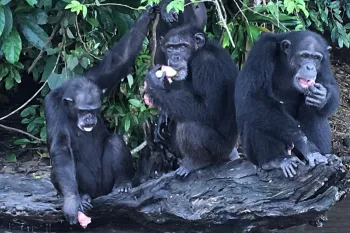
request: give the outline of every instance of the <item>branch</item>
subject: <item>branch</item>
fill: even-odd
[[[10,131],[14,131],[25,135],[35,140],[43,142],[43,140],[32,135],[22,130],[15,128],[3,125],[4,124],[0,124],[0,128],[1,127],[5,129]]]
[[[91,56],[96,59],[101,61],[102,59],[92,54],[88,49],[85,42],[84,42],[80,33],[77,17],[76,16],[75,25],[76,29],[78,36],[78,37],[80,41],[83,45],[85,51]]]
[[[28,72],[29,73],[31,73],[32,69],[36,66],[37,62],[42,58],[42,56],[46,50],[46,48],[50,42],[51,42],[57,31],[60,25],[61,24],[57,24],[53,30],[50,36],[41,50],[39,54],[33,62],[31,66],[29,67]]]
[[[153,68],[155,66],[154,62],[157,46],[157,37],[156,30],[159,20],[160,14],[158,13],[157,12],[156,17],[153,23],[152,30],[152,35],[153,39],[152,39],[153,41],[151,51],[152,51],[151,56],[151,64]]]
[[[131,153],[132,155],[137,153],[143,149],[147,144],[147,142],[145,141],[131,151]]]
[[[348,193],[350,187],[348,170],[344,168],[336,157],[330,157],[329,165],[318,165],[313,168],[301,165],[298,169],[298,176],[292,179],[285,178],[281,170],[264,171],[256,170],[252,164],[245,160],[238,160],[210,167],[194,172],[183,180],[175,178],[174,172],[168,173],[157,179],[149,180],[137,187],[132,188],[128,193],[113,193],[98,198],[92,201],[93,209],[87,215],[92,218],[92,227],[104,226],[108,223],[115,223],[122,218],[126,223],[139,224],[150,232],[201,232],[205,229],[211,232],[264,232],[269,229],[278,229],[323,221],[322,216]],[[25,228],[29,226],[33,227],[33,231],[41,231],[50,226],[50,231],[56,231],[60,229],[79,229],[78,226],[69,226],[62,213],[62,198],[57,198],[56,191],[49,179],[38,179],[33,177],[20,175],[0,174],[0,187],[7,187],[0,190],[0,217],[3,225],[10,224],[14,228]]]
[[[119,6],[127,8],[134,10],[138,10],[143,9],[142,7],[140,8],[141,7],[137,8],[134,8],[130,6],[122,4],[114,3],[97,3],[99,4],[93,3],[95,4],[86,4],[85,6],[89,7],[90,6]]]

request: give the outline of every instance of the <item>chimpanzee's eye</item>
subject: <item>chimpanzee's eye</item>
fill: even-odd
[[[321,60],[321,56],[317,55],[314,55],[314,59],[319,60]]]
[[[309,55],[304,53],[300,55],[302,56],[300,57],[304,58],[308,58],[309,56]]]

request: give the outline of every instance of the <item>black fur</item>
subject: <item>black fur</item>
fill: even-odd
[[[251,49],[246,62],[237,79],[235,95],[237,122],[242,140],[245,154],[255,165],[268,168],[276,168],[280,166],[281,161],[287,161],[295,155],[302,155],[313,164],[308,155],[317,153],[326,154],[331,153],[331,132],[327,117],[334,113],[339,105],[339,90],[332,73],[327,43],[320,35],[307,31],[302,31],[279,34],[269,33],[262,34]],[[327,92],[325,105],[319,108],[305,104],[307,93],[302,93],[293,86],[293,79],[296,74],[293,70],[300,65],[295,63],[294,56],[303,48],[308,48],[312,51],[321,53],[323,57],[320,64],[317,68],[316,82],[326,88]],[[284,39],[292,42],[286,54],[281,48],[281,43]],[[294,159],[288,166],[296,167],[298,161]],[[293,148],[292,155],[287,151]]]
[[[131,30],[121,38],[105,56],[102,62],[88,71],[84,77],[76,77],[69,80],[61,86],[51,91],[45,98],[45,116],[47,124],[48,147],[52,161],[52,181],[57,189],[64,197],[63,211],[68,221],[72,224],[77,223],[78,210],[85,211],[91,208],[90,199],[109,193],[113,190],[126,192],[131,185],[131,181],[134,171],[130,152],[120,136],[109,133],[98,113],[97,123],[91,132],[85,132],[77,127],[75,112],[79,107],[76,101],[77,95],[83,95],[85,101],[90,99],[96,102],[101,96],[101,90],[109,90],[119,83],[121,79],[127,75],[141,49],[143,41],[148,30],[148,25],[153,16],[153,7],[144,12],[134,24]],[[69,101],[63,100],[67,95]],[[75,107],[68,108],[68,104]]]

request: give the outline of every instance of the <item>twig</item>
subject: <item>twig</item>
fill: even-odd
[[[141,8],[134,8],[130,6],[122,4],[114,3],[97,3],[99,4],[93,3],[95,4],[86,4],[85,6],[89,7],[90,6],[119,6],[127,8],[134,10],[138,10]]]
[[[5,129],[10,131],[14,131],[25,135],[35,140],[39,141],[43,141],[43,140],[32,135],[27,132],[24,131],[19,129],[3,125],[4,124],[0,124],[0,128],[1,127]]]
[[[91,56],[98,60],[102,60],[102,59],[92,54],[88,49],[85,42],[84,42],[80,33],[77,17],[76,18],[75,22],[76,32],[77,30],[78,37],[80,41],[83,45],[85,51]]]
[[[156,17],[153,23],[152,30],[152,38],[153,36],[152,43],[153,41],[152,46],[154,48],[151,48],[152,53],[151,54],[151,64],[153,68],[155,65],[154,61],[157,47],[157,38],[156,29],[158,25],[160,14],[158,13],[157,12]]]
[[[147,142],[145,141],[131,151],[131,153],[132,155],[137,153],[143,149],[147,144]]]
[[[41,50],[39,54],[33,62],[31,66],[29,67],[28,72],[29,73],[31,73],[32,69],[36,66],[37,62],[41,59],[43,55],[46,50],[46,48],[51,41],[55,35],[60,25],[61,24],[57,24],[53,30],[50,36]]]
[[[14,114],[23,108],[38,95],[39,92],[44,88],[48,81],[47,79],[44,83],[34,95],[22,105],[18,108],[7,115],[3,117],[0,118],[0,121],[5,119]],[[56,63],[51,73],[54,72],[58,64],[61,54],[60,52],[56,61]]]

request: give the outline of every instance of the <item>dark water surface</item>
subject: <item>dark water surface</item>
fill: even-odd
[[[350,233],[350,197],[347,197],[342,201],[332,208],[327,214],[328,220],[327,222],[324,222],[323,227],[319,228],[308,225],[290,228],[286,230],[275,230],[270,233]],[[89,233],[156,233],[148,230],[138,229],[133,229],[132,226],[126,227],[128,226],[105,226],[107,227],[93,229],[77,232],[70,231],[69,233],[82,233],[80,232]],[[35,232],[30,229],[26,229],[22,231],[17,230],[5,229],[0,229],[0,233],[14,233]],[[186,233],[185,231],[180,233]],[[40,233],[45,233],[43,232],[37,232]],[[226,233],[230,233],[229,231]]]

